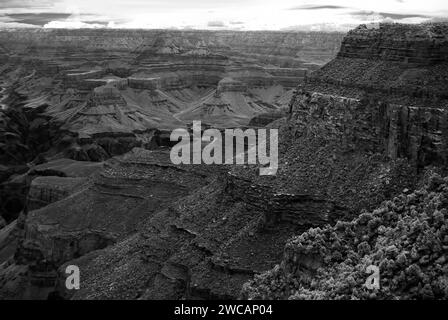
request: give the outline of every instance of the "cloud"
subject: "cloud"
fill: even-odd
[[[294,31],[311,32],[315,31],[324,32],[342,32],[344,33],[356,27],[358,25],[356,24],[346,24],[324,23],[317,23],[319,24],[299,25],[290,26],[283,28],[279,29],[282,31]]]
[[[192,0],[188,1],[178,0],[69,0],[0,0],[0,27],[10,24],[36,27],[41,26],[47,27],[92,28],[104,27],[111,28],[136,28],[157,29],[174,27],[179,28],[209,29],[213,30],[228,29],[261,30],[277,30],[298,24],[317,30],[336,29],[344,28],[348,25],[355,25],[373,21],[378,22],[391,20],[404,23],[415,23],[427,21],[432,17],[448,16],[447,0],[377,0],[368,2],[351,0],[286,0],[266,1],[244,0]]]
[[[9,28],[35,28],[35,26],[29,24],[25,24],[13,22],[6,21],[8,22],[2,21],[0,19],[0,29]]]
[[[22,8],[35,9],[33,8],[40,9],[49,8],[53,7],[56,3],[60,2],[60,0],[1,0],[0,5],[0,9],[17,9]]]
[[[17,13],[13,14],[5,14],[5,16],[11,19],[11,22],[14,22],[38,26],[43,26],[49,22],[54,20],[65,19],[71,16],[71,14],[63,13]]]
[[[208,27],[212,27],[214,28],[216,27],[221,28],[226,27],[226,24],[222,21],[209,21],[207,24]]]
[[[62,21],[53,21],[49,22],[43,26],[44,28],[55,29],[61,28],[70,29],[91,28],[103,28],[106,26],[103,22],[101,23],[95,23],[85,22],[77,20],[66,20]]]
[[[369,18],[369,17],[378,16],[378,18],[386,19],[399,20],[413,18],[430,18],[432,17],[428,15],[418,14],[409,14],[399,13],[385,12],[363,11],[354,11],[356,12],[351,12],[351,15],[359,18],[363,20],[365,20]]]
[[[290,10],[315,10],[332,9],[348,9],[348,7],[335,5],[303,5],[301,6],[294,7],[287,9]]]

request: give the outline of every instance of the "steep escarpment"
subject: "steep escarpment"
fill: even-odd
[[[420,65],[432,65],[448,61],[448,52],[446,47],[448,28],[446,24],[441,23],[439,24],[413,25],[390,24],[373,27],[361,26],[349,32],[342,43],[340,50],[337,56],[355,59],[364,59],[389,61]]]
[[[405,101],[413,105],[444,105],[446,98],[446,78],[448,61],[447,46],[447,27],[445,23],[418,25],[382,24],[374,28],[361,26],[349,32],[341,44],[341,49],[336,58],[309,77],[309,84],[316,82],[315,86],[331,90],[336,87],[353,96],[359,95],[359,91],[366,90],[379,92],[386,95],[390,101]]]
[[[289,240],[286,245],[281,263],[270,271],[245,284],[242,293],[245,298],[292,299],[422,299],[445,299],[447,294],[446,275],[447,234],[445,206],[446,180],[431,173],[428,181],[419,174],[431,169],[446,173],[446,90],[448,83],[446,72],[447,29],[445,24],[429,24],[416,26],[400,25],[381,25],[376,30],[361,26],[347,35],[336,59],[311,75],[303,86],[299,86],[291,103],[288,124],[300,136],[314,134],[316,128],[308,124],[315,123],[347,154],[355,152],[382,155],[389,171],[399,160],[411,169],[405,177],[427,182],[423,188],[411,193],[415,185],[386,193],[382,204],[377,209],[372,205],[369,213],[356,206],[353,220],[310,230]],[[379,267],[381,277],[380,289],[373,291],[365,287],[370,264]],[[385,191],[390,182],[397,182],[395,177],[379,189]],[[356,195],[362,202],[362,192]]]
[[[429,164],[446,165],[446,126],[447,120],[446,107],[448,102],[446,94],[448,86],[447,70],[448,66],[446,51],[448,46],[446,24],[431,24],[418,26],[386,24],[376,29],[369,29],[362,26],[350,32],[341,44],[341,51],[335,59],[309,77],[303,87],[299,87],[293,108],[295,110],[303,109],[310,110],[314,117],[320,117],[338,125],[339,135],[349,140],[342,143],[351,143],[354,148],[365,148],[383,153],[394,159],[401,157],[411,159],[416,166],[423,167]],[[399,51],[400,47],[409,49]],[[400,51],[400,60],[396,57]]]
[[[58,124],[48,122],[49,117],[45,113],[46,105],[41,105],[35,108],[29,108],[26,104],[26,98],[13,90],[7,90],[10,91],[7,97],[4,101],[8,106],[5,110],[1,110],[0,117],[1,126],[0,127],[0,161],[1,165],[0,170],[0,214],[9,222],[17,218],[24,206],[29,186],[23,177],[29,170],[31,166],[45,161],[43,154],[50,150],[57,142],[57,136],[60,132]]]

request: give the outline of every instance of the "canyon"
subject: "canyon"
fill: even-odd
[[[256,127],[283,115],[296,84],[335,55],[343,35],[339,33],[237,32],[147,30],[74,30],[0,30],[0,54],[3,93],[1,177],[1,214],[4,219],[0,246],[2,261],[2,296],[20,298],[46,298],[53,290],[58,268],[65,262],[109,246],[135,233],[141,223],[176,200],[182,198],[220,176],[221,169],[178,167],[170,163],[167,150],[173,143],[169,138],[171,130],[178,128],[191,128],[192,120],[201,120],[204,126],[221,129],[246,127],[254,119],[251,125]],[[27,279],[21,276],[23,269]]]
[[[438,23],[418,25],[382,24],[375,27],[362,25],[345,35],[336,33],[306,33],[142,30],[36,30],[0,32],[2,75],[6,90],[3,138],[2,175],[2,202],[11,204],[1,212],[6,219],[0,231],[0,297],[19,299],[149,299],[318,298],[342,257],[324,250],[335,247],[341,256],[350,252],[341,242],[357,247],[369,221],[369,244],[360,246],[355,266],[360,269],[363,250],[379,263],[385,258],[369,249],[393,238],[377,238],[378,220],[392,219],[384,228],[396,228],[393,216],[405,219],[396,225],[408,224],[416,197],[418,210],[428,204],[426,189],[444,195],[444,181],[433,176],[446,173],[447,145],[448,25]],[[172,128],[189,127],[194,119],[214,128],[275,128],[279,130],[279,167],[276,176],[260,176],[258,165],[173,165],[169,158],[169,133]],[[431,270],[417,255],[413,261],[431,281],[413,283],[409,290],[394,284],[386,296],[420,298],[423,286],[426,295],[446,298],[447,287],[439,279],[446,270],[446,211],[442,197],[426,219],[436,220],[432,251],[424,254],[439,265]],[[65,266],[78,265],[83,279],[79,291],[65,289]],[[349,293],[330,287],[327,298],[347,298]],[[417,243],[393,236],[394,246],[406,241],[406,249]],[[323,265],[326,273],[319,274],[315,287],[309,281]],[[361,271],[353,275],[356,289],[362,285]],[[347,232],[332,238],[342,228]],[[356,292],[355,298],[370,297]]]

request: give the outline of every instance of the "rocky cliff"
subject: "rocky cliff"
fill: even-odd
[[[446,165],[447,123],[448,56],[446,52],[448,47],[447,28],[446,24],[410,25],[385,24],[373,29],[362,26],[350,32],[346,37],[336,58],[321,69],[310,75],[303,87],[299,88],[291,110],[294,114],[293,118],[299,122],[306,121],[307,117],[323,119],[335,128],[335,133],[347,148],[364,149],[385,154],[392,159],[403,157],[410,159],[420,168],[430,164]]]
[[[444,63],[448,62],[448,52],[447,48],[448,36],[448,26],[444,24],[410,25],[391,24],[379,24],[381,25],[371,27],[361,26],[349,32],[343,41],[337,57],[344,57],[348,58],[390,61],[414,65],[427,66],[439,63]]]
[[[447,67],[448,29],[446,24],[411,25],[386,24],[373,29],[361,26],[347,34],[336,58],[309,77],[303,86],[299,86],[291,103],[288,124],[296,136],[322,134],[339,145],[345,153],[381,154],[389,165],[401,160],[415,168],[405,176],[422,179],[418,173],[436,170],[446,173],[447,114],[446,90],[448,86]],[[292,239],[286,244],[282,261],[276,267],[245,284],[242,294],[245,298],[286,299],[446,299],[448,287],[444,279],[446,271],[446,211],[445,207],[446,179],[428,172],[429,177],[424,188],[411,193],[412,188],[403,188],[403,194],[392,192],[385,197],[390,199],[370,213],[360,210],[352,221],[310,230]],[[381,288],[373,291],[366,288],[367,267],[372,264],[380,268]],[[397,182],[393,177],[385,185]],[[360,192],[357,199],[363,199]]]

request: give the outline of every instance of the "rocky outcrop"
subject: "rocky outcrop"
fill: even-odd
[[[375,152],[382,153],[393,159],[407,157],[420,168],[430,164],[446,166],[447,156],[446,152],[447,140],[447,110],[440,108],[424,108],[401,105],[384,102],[379,98],[367,96],[361,99],[356,99],[332,95],[323,94],[316,92],[311,94],[303,92],[296,96],[292,111],[294,115],[292,119],[305,129],[307,121],[318,118],[324,121],[334,134],[333,138],[341,143],[346,150],[364,150],[368,152]]]
[[[448,80],[445,75],[448,67],[446,52],[448,45],[446,24],[410,25],[384,24],[372,30],[361,25],[345,37],[338,57],[318,71],[314,72],[298,90],[292,104],[292,119],[300,126],[304,127],[306,122],[314,118],[321,118],[334,133],[334,137],[347,149],[363,150],[382,153],[392,159],[408,158],[419,168],[432,164],[446,166],[446,130],[447,116],[446,112]],[[409,48],[404,51],[399,48]]]
[[[361,26],[350,32],[344,39],[339,53],[336,58],[319,70],[310,75],[307,81],[314,92],[323,90],[337,92],[352,96],[361,95],[363,91],[372,91],[383,95],[383,99],[414,105],[427,106],[436,106],[446,105],[447,95],[447,82],[446,75],[448,71],[447,36],[446,23],[417,25],[382,24],[377,28],[371,29]]]
[[[128,84],[130,88],[140,89],[155,90],[158,88],[158,82],[157,78],[153,78],[147,77],[149,78],[139,77],[131,77],[129,78],[128,79]]]
[[[380,24],[376,26],[367,26],[363,25],[356,28],[349,32],[342,42],[338,57],[344,57],[348,58],[391,61],[414,65],[430,65],[448,62],[448,26],[442,23],[438,24],[413,25],[391,24]]]
[[[255,184],[250,180],[245,179],[229,173],[227,179],[226,192],[234,198],[245,203],[247,206],[252,207],[264,213],[264,227],[268,229],[283,223],[289,223],[295,226],[304,226],[306,227],[323,225],[329,223],[333,223],[338,220],[350,210],[346,208],[339,207],[333,202],[307,194],[298,194],[276,193],[270,186],[266,186]]]
[[[28,195],[28,210],[35,210],[39,208],[44,207],[51,203],[58,201],[80,190],[86,183],[86,178],[80,178],[62,177],[54,176],[47,176],[43,177],[37,177],[32,181]]]

